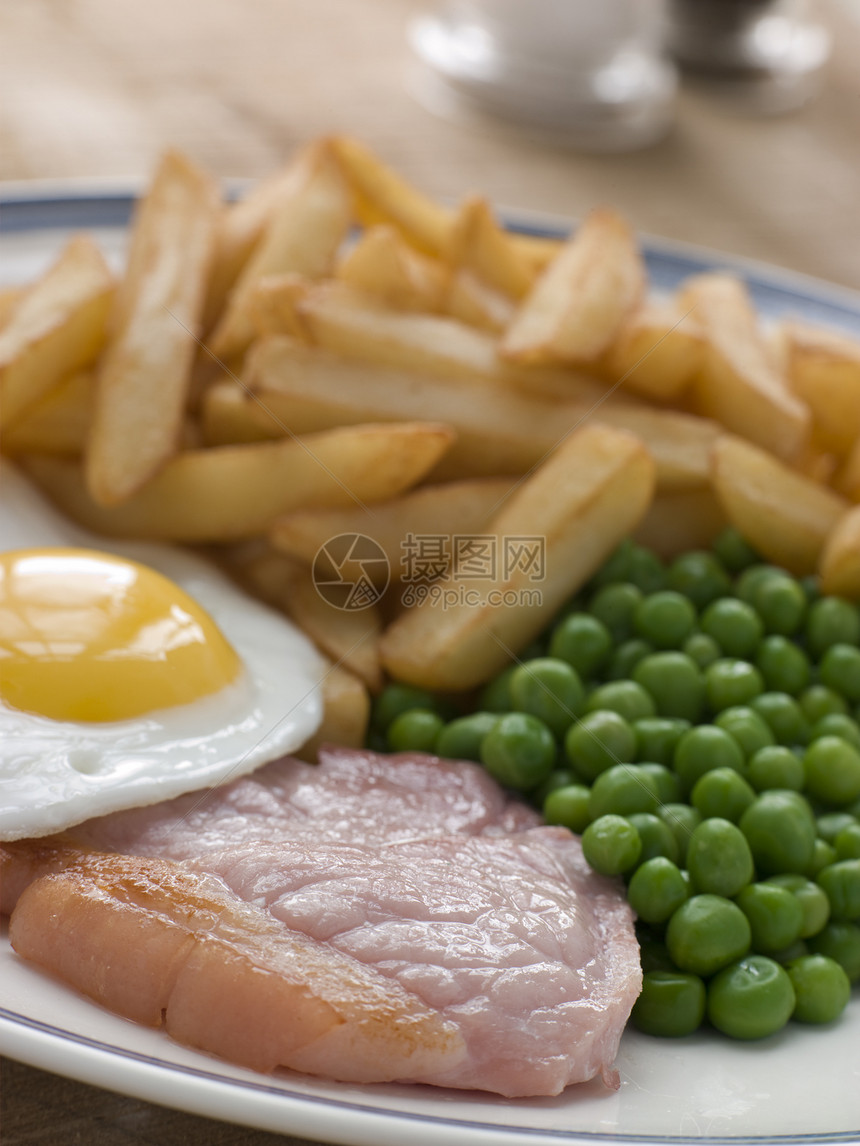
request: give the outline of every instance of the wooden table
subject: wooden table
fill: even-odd
[[[860,289],[860,68],[860,13],[851,0],[822,0],[822,12],[834,30],[835,52],[819,100],[798,113],[776,119],[744,118],[711,97],[686,89],[680,95],[676,127],[664,143],[641,153],[596,157],[547,146],[499,124],[439,119],[413,98],[414,66],[405,39],[406,24],[423,6],[415,0],[145,0],[3,0],[0,20],[0,180],[146,176],[163,146],[176,145],[221,176],[254,177],[268,172],[302,142],[332,130],[351,133],[366,141],[428,192],[456,200],[471,190],[483,190],[498,204],[577,216],[600,201],[616,204],[644,231],[740,253]],[[2,1140],[6,1146],[119,1146],[150,1141],[165,1146],[258,1146],[301,1142],[180,1114],[5,1062],[2,1075]]]

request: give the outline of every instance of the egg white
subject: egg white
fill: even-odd
[[[160,710],[135,719],[104,723],[56,721],[14,709],[0,701],[0,839],[11,840],[54,833],[97,815],[166,800],[189,791],[214,787],[299,748],[318,730],[322,717],[321,681],[326,665],[309,641],[285,618],[247,596],[209,563],[178,549],[147,543],[119,543],[89,534],[61,517],[8,462],[0,462],[0,549],[5,550],[51,546],[73,546],[109,552],[152,567],[179,585],[211,615],[242,661],[240,677],[224,689],[188,704]]]

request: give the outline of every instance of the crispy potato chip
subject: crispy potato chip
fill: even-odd
[[[377,586],[391,577],[396,580],[409,576],[416,535],[447,537],[449,544],[454,535],[466,537],[481,532],[492,514],[499,508],[513,485],[509,479],[488,478],[424,486],[386,502],[376,504],[368,510],[358,506],[341,510],[301,510],[278,519],[269,530],[269,537],[277,549],[310,564],[323,545],[330,539],[339,535],[358,534],[371,538],[384,552],[388,561],[388,570],[373,566],[368,574]],[[437,575],[446,571],[448,553],[442,553]]]
[[[577,363],[595,363],[608,349],[625,321],[641,300],[645,287],[645,270],[633,233],[625,220],[607,207],[591,213],[538,280],[524,300],[502,339],[501,352],[505,357],[522,362],[567,361]]]
[[[800,454],[809,434],[810,420],[808,408],[791,391],[779,370],[761,331],[745,286],[739,279],[727,274],[702,274],[689,280],[679,295],[679,306],[690,310],[703,330],[706,345],[702,367],[695,384],[695,391],[700,411],[735,433],[788,461]]]
[[[754,548],[769,560],[800,576],[815,571],[827,538],[848,508],[848,503],[834,492],[795,472],[778,459],[741,438],[725,435],[719,439],[712,452],[713,482],[718,497],[731,524],[737,528]]]
[[[251,341],[255,332],[250,310],[250,300],[256,284],[266,276],[293,273],[314,279],[326,274],[333,268],[336,253],[348,231],[353,215],[352,197],[328,146],[324,142],[309,149],[303,158],[300,178],[296,179],[272,216],[252,254],[245,264],[230,294],[223,314],[210,338],[212,352],[221,358],[243,352]]]
[[[4,431],[10,427],[54,387],[72,372],[92,364],[104,343],[107,318],[114,290],[113,278],[99,248],[87,236],[76,236],[71,239],[48,271],[21,295],[0,332],[0,417]]]
[[[860,342],[844,334],[796,322],[782,324],[781,334],[789,386],[811,410],[815,442],[824,450],[842,458],[847,456],[860,436]]]
[[[161,160],[148,193],[140,203],[133,223],[127,269],[117,293],[111,320],[111,332],[98,369],[93,420],[86,457],[86,479],[91,496],[102,505],[114,505],[128,499],[147,482],[179,448],[214,237],[218,195],[214,181],[177,152],[168,152]]]
[[[95,387],[95,377],[92,369],[75,372],[64,379],[41,399],[9,430],[0,437],[2,451],[10,455],[28,453],[44,453],[76,456],[82,454],[85,447],[91,421]]]
[[[385,499],[397,495],[424,477],[451,443],[453,432],[442,424],[422,423],[344,427],[317,435],[278,441],[189,451],[172,458],[140,492],[119,506],[103,507],[91,499],[76,463],[37,454],[20,460],[26,470],[60,508],[93,532],[114,536],[209,542],[237,539],[264,532],[277,516],[304,506],[340,506]]]
[[[839,518],[827,537],[820,558],[819,571],[821,593],[838,596],[853,600],[860,600],[860,506],[853,506]]]
[[[560,605],[585,582],[623,537],[635,528],[651,501],[655,478],[655,465],[642,444],[632,435],[592,423],[571,436],[507,500],[484,532],[494,540],[497,564],[480,576],[463,576],[466,567],[456,564],[447,576],[430,586],[422,602],[405,611],[384,633],[381,647],[383,663],[394,678],[423,687],[447,690],[469,689],[489,679],[543,629]]]

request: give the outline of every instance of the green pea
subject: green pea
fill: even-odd
[[[671,859],[664,855],[657,855],[641,862],[634,872],[628,885],[627,898],[638,918],[652,924],[662,924],[689,898],[689,887],[683,873]]]
[[[638,862],[641,851],[641,841],[635,828],[624,816],[614,815],[604,815],[593,821],[584,831],[582,837],[583,854],[592,868],[604,875],[619,875],[634,868]]]
[[[795,996],[790,977],[784,968],[767,956],[755,954],[742,958],[720,972],[707,987],[707,1015],[713,1026],[730,1037],[741,1040],[749,1040],[767,1037],[782,1029],[791,1017],[795,1004]]]
[[[746,705],[764,691],[764,682],[757,668],[746,661],[730,658],[721,658],[706,669],[704,673],[707,702],[715,713],[736,705]]]
[[[760,562],[760,557],[756,552],[736,529],[732,527],[726,527],[714,541],[712,547],[717,557],[725,568],[732,574],[738,574]]]
[[[860,926],[846,921],[830,921],[817,934],[809,939],[809,947],[812,952],[825,955],[833,959],[841,965],[851,983],[860,982]]]
[[[759,749],[775,744],[775,737],[767,722],[753,709],[748,706],[732,706],[719,713],[714,719],[714,723],[732,736],[739,744],[746,759],[750,759]]]
[[[689,599],[697,610],[705,609],[714,599],[728,595],[731,591],[731,581],[723,565],[711,552],[702,550],[688,552],[676,558],[667,571],[667,587],[680,593]]]
[[[685,641],[681,651],[692,660],[699,669],[703,670],[723,655],[720,647],[713,638],[702,632],[695,632]]]
[[[704,819],[717,817],[737,823],[746,809],[754,802],[756,793],[743,777],[732,768],[718,768],[704,774],[694,785],[691,794],[691,802],[701,813]]]
[[[634,616],[634,625],[639,636],[648,641],[658,649],[678,649],[692,632],[696,624],[696,610],[690,601],[682,594],[669,590],[663,590],[644,597],[637,607]]]
[[[747,778],[752,787],[758,792],[773,789],[786,789],[801,792],[805,785],[805,768],[802,760],[792,751],[783,745],[773,745],[759,749],[747,762]]]
[[[655,653],[642,659],[634,669],[633,678],[653,700],[655,712],[650,714],[696,722],[700,718],[705,698],[705,686],[703,674],[692,660],[682,652],[665,651]]]
[[[792,1017],[798,1022],[820,1024],[832,1022],[841,1015],[848,1003],[851,992],[851,985],[847,975],[839,963],[826,955],[814,953],[789,962],[786,968],[794,990],[796,1001]]]
[[[847,714],[847,704],[842,696],[833,690],[821,684],[813,684],[803,691],[798,698],[801,709],[809,724],[813,725],[827,715],[836,714]]]
[[[690,840],[695,829],[702,821],[701,813],[690,805],[682,803],[668,803],[659,805],[656,813],[667,825],[674,834],[679,850],[679,862],[685,865]]]
[[[636,754],[636,736],[629,722],[615,711],[598,709],[587,713],[567,730],[564,743],[566,757],[578,775],[591,783],[600,774],[616,764],[633,762]]]
[[[644,595],[639,588],[628,582],[610,584],[598,590],[589,603],[589,611],[603,623],[611,634],[613,642],[618,644],[634,635],[634,617],[636,610]]]
[[[838,811],[819,815],[816,819],[816,826],[817,834],[828,843],[833,844],[840,831],[845,827],[857,823],[855,817],[846,811]]]
[[[608,629],[598,618],[587,613],[572,613],[559,622],[552,630],[548,650],[551,657],[560,659],[570,664],[582,679],[587,680],[597,675],[607,663],[612,652],[612,638]]]
[[[653,717],[646,717],[633,722],[633,728],[636,738],[636,760],[654,762],[668,766],[673,762],[675,749],[680,738],[690,727],[690,722],[679,718]]]
[[[750,706],[768,723],[778,743],[790,747],[807,744],[809,736],[809,724],[796,700],[787,694],[776,691],[769,691],[757,696],[750,702]]]
[[[609,556],[591,580],[591,589],[596,591],[608,585],[627,581],[633,553],[637,544],[630,538],[625,538]]]
[[[830,903],[831,915],[834,920],[853,922],[860,921],[860,859],[848,859],[838,861],[821,870],[817,876],[816,882],[825,893]]]
[[[586,702],[587,711],[606,709],[616,712],[629,722],[656,714],[653,700],[646,690],[634,681],[626,680],[619,680],[606,683],[593,690],[589,695]]]
[[[658,805],[657,784],[650,775],[641,772],[636,764],[618,764],[601,773],[595,780],[590,792],[589,811],[593,820],[608,814],[629,815],[636,812],[649,812],[654,810]]]
[[[685,790],[691,791],[696,782],[707,772],[720,768],[730,768],[739,773],[744,772],[744,759],[742,749],[731,735],[715,725],[698,725],[685,732],[678,741],[674,759],[674,767]]]
[[[714,601],[704,611],[701,618],[701,629],[718,644],[724,656],[745,659],[751,658],[760,645],[764,632],[762,622],[753,608],[744,602],[734,597],[725,597]]]
[[[539,718],[527,713],[512,712],[500,715],[494,726],[483,738],[480,749],[481,761],[489,773],[503,786],[523,791],[535,788],[545,780],[552,770],[556,759],[556,747],[552,732]]]
[[[837,861],[852,859],[860,859],[860,823],[856,822],[845,826],[835,836],[834,845]]]
[[[662,561],[653,551],[643,546],[635,545],[630,553],[627,580],[638,587],[644,594],[651,594],[664,588],[666,577],[666,572]]]
[[[821,659],[819,666],[820,679],[823,684],[837,692],[853,703],[860,701],[860,648],[850,644],[839,642],[828,647]]]
[[[751,603],[761,618],[767,633],[788,636],[796,634],[801,628],[806,616],[808,603],[805,591],[798,581],[784,572],[776,572],[768,577],[764,577],[753,587]]]
[[[754,951],[772,955],[787,948],[799,940],[804,918],[802,908],[798,899],[789,889],[767,882],[749,883],[738,894],[735,901],[749,920],[752,935],[751,942]]]
[[[764,875],[775,875],[781,873],[802,873],[808,869],[812,859],[816,834],[815,820],[807,803],[798,793],[784,790],[770,790],[760,794],[741,816],[739,826],[749,843],[757,870]]]
[[[548,796],[557,789],[581,783],[581,777],[577,776],[570,768],[557,765],[540,784],[528,793],[530,802],[538,809],[542,808]]]
[[[509,712],[512,707],[510,688],[511,677],[519,666],[515,664],[508,667],[485,685],[480,694],[478,702],[478,706],[481,710],[493,713],[500,713]]]
[[[436,710],[436,697],[426,690],[395,682],[385,686],[373,703],[371,725],[374,730],[385,733],[397,716],[411,709]]]
[[[860,727],[855,719],[847,715],[839,713],[829,713],[818,720],[813,726],[810,733],[810,740],[820,739],[825,736],[836,736],[846,741],[855,749],[860,750]]]
[[[743,956],[749,949],[751,934],[749,922],[739,907],[729,899],[713,894],[697,894],[686,900],[671,916],[666,930],[666,942],[671,958],[680,970],[708,977]]]
[[[819,837],[817,837],[815,841],[812,858],[807,873],[810,879],[816,878],[819,872],[837,861],[838,857],[835,848]]]
[[[478,711],[458,718],[445,725],[439,733],[435,748],[437,754],[445,758],[476,761],[480,761],[480,747],[484,737],[494,726],[498,718],[498,714]]]
[[[511,678],[510,691],[513,709],[536,716],[546,724],[557,737],[561,738],[573,722],[584,702],[585,692],[576,670],[566,662],[556,658],[543,657],[520,663]]]
[[[679,776],[664,765],[656,762],[646,761],[638,765],[640,771],[649,775],[653,778],[656,784],[659,804],[679,802],[681,796],[681,789]]]
[[[674,862],[679,861],[679,848],[673,832],[665,822],[655,814],[648,812],[631,813],[628,818],[639,834],[642,845],[639,864],[656,857],[664,857]]]
[[[696,891],[731,898],[754,879],[753,857],[748,842],[737,826],[725,819],[717,817],[705,820],[693,831],[689,844],[686,861],[692,883]]]
[[[646,974],[653,971],[677,971],[668,953],[665,943],[655,938],[650,932],[645,929],[641,921],[637,925],[637,937],[640,948],[640,960],[643,972]]]
[[[736,595],[746,603],[754,606],[755,593],[764,582],[773,577],[783,575],[783,570],[773,565],[760,563],[750,566],[743,570],[736,580],[735,587]]]
[[[811,666],[805,652],[795,643],[784,636],[774,634],[764,638],[756,654],[755,664],[762,676],[766,689],[796,695],[802,692],[809,684],[811,676]]]
[[[405,751],[434,752],[438,737],[444,727],[444,722],[438,713],[425,709],[411,709],[401,713],[391,723],[387,732],[388,745],[392,751],[398,752]]]
[[[800,938],[805,940],[818,933],[828,921],[831,909],[827,895],[818,884],[796,873],[785,873],[768,878],[766,882],[789,890],[797,899],[802,909],[803,917]]]
[[[631,1021],[636,1028],[644,1033],[658,1037],[683,1037],[696,1031],[704,1018],[706,1002],[706,993],[704,983],[698,976],[677,971],[655,971],[645,973],[641,992],[632,1010]]]
[[[589,805],[590,790],[583,785],[571,784],[555,789],[547,795],[543,803],[543,816],[546,823],[565,826],[577,834],[582,834],[590,822]]]
[[[631,638],[618,646],[612,654],[606,667],[604,675],[608,681],[619,681],[631,678],[634,670],[640,661],[654,652],[654,647],[649,642],[639,638]]]
[[[819,660],[832,645],[841,644],[860,645],[860,616],[854,606],[849,602],[836,597],[820,597],[809,606],[805,628],[806,641],[812,656]]]
[[[807,790],[813,798],[832,804],[845,805],[860,797],[860,752],[839,737],[825,736],[812,742],[806,750],[803,759],[806,775]]]

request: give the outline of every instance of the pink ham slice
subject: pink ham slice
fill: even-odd
[[[180,1041],[266,1071],[279,1066],[349,1081],[407,1081],[494,1091],[507,1096],[550,1095],[600,1074],[610,1085],[620,1036],[642,982],[632,917],[618,885],[591,872],[574,837],[563,829],[536,826],[536,815],[504,794],[478,767],[420,756],[391,757],[330,748],[315,767],[284,759],[222,789],[91,821],[61,838],[3,845],[4,885],[10,904],[23,887],[9,931],[16,950],[119,1013],[165,1027]]]

